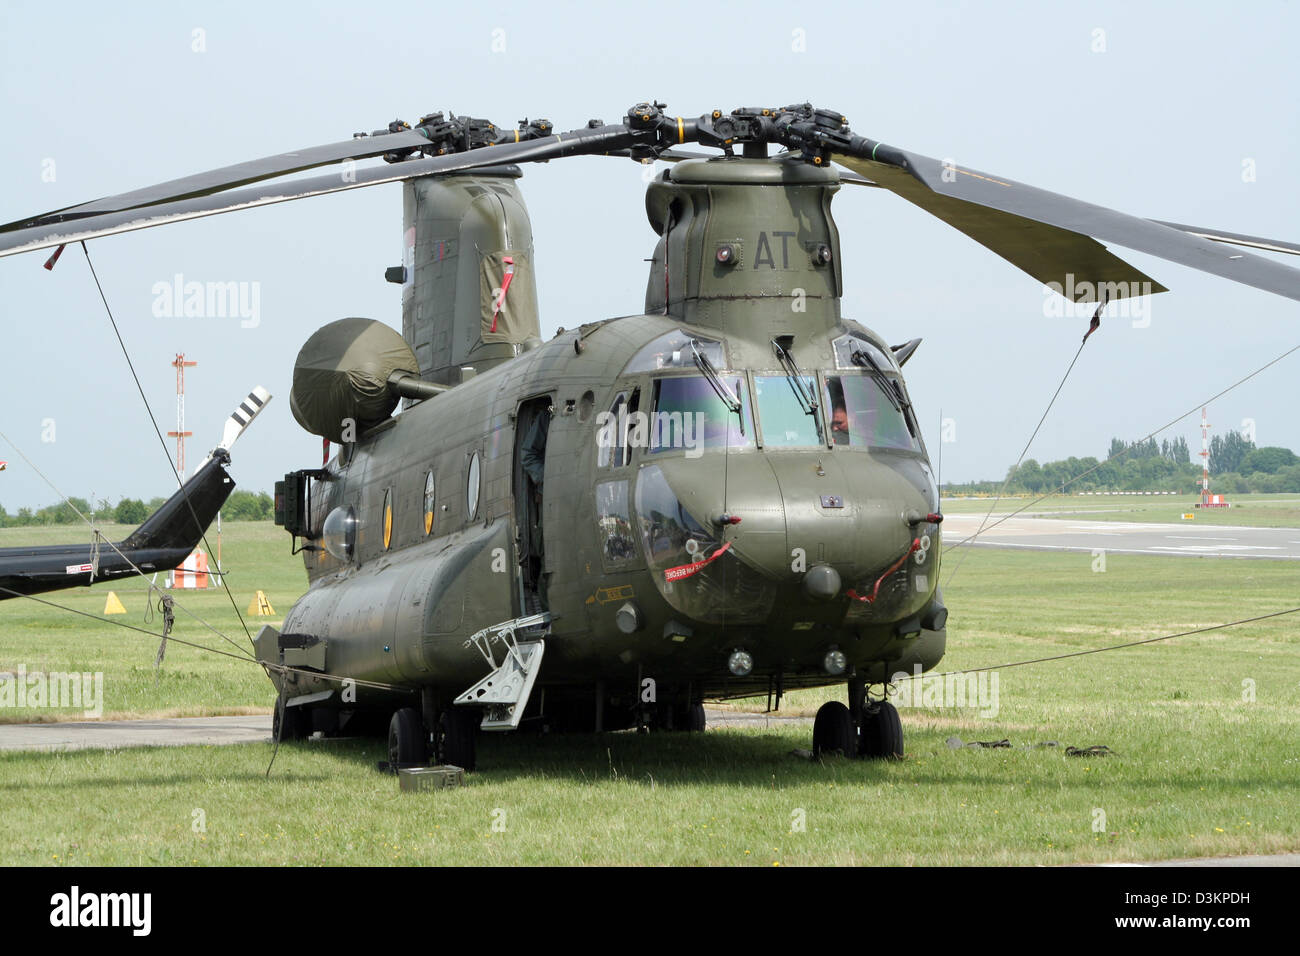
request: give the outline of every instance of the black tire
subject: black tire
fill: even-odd
[[[285,707],[283,701],[277,701],[273,716],[272,736],[274,740],[284,741],[303,740],[312,734],[312,719],[311,710],[306,707]]]
[[[818,757],[833,753],[839,753],[845,756],[854,756],[858,748],[857,736],[850,711],[844,704],[837,701],[824,703],[816,714],[813,731],[813,748],[814,756]]]
[[[703,732],[706,728],[706,718],[704,704],[701,702],[691,704],[687,713],[687,719],[684,725],[684,729],[691,732]]]
[[[680,732],[703,732],[706,727],[706,717],[703,702],[677,705],[672,708],[672,730]]]
[[[423,766],[426,762],[428,754],[427,738],[419,712],[413,708],[397,709],[390,721],[388,735],[388,752],[390,769],[394,772],[404,767]]]
[[[462,707],[454,706],[443,712],[441,719],[441,731],[440,752],[441,762],[462,768],[467,772],[476,770],[476,747],[478,731],[482,720],[482,709],[475,707]]]
[[[882,701],[874,711],[865,711],[861,730],[860,755],[870,759],[901,759],[904,755],[903,731],[899,714],[896,708],[887,701]]]

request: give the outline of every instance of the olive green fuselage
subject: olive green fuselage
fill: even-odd
[[[541,510],[543,595],[552,617],[538,688],[604,687],[634,701],[647,680],[699,700],[863,679],[875,683],[900,670],[933,667],[944,653],[943,617],[935,618],[940,550],[937,490],[893,353],[877,335],[839,316],[839,239],[829,213],[835,174],[771,160],[682,163],[651,189],[646,206],[661,238],[651,267],[646,314],[597,322],[566,332],[408,408],[345,448],[313,490],[311,525],[319,530],[329,512],[350,506],[357,520],[351,556],[342,561],[321,548],[305,552],[311,588],[286,617],[282,632],[319,639],[328,674],[457,695],[486,674],[487,663],[468,638],[479,629],[529,613],[527,481],[519,459],[528,408],[550,406]],[[296,694],[337,686],[300,674],[289,681]],[[727,666],[737,648],[752,657],[752,672],[738,677]],[[842,651],[848,670],[827,671],[831,651]],[[874,355],[875,368],[853,356],[858,349]]]

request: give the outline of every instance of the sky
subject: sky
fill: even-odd
[[[7,1],[0,8],[0,222],[216,167],[338,139],[440,109],[490,118],[500,125],[545,116],[560,130],[620,119],[632,103],[658,98],[675,114],[807,101],[843,112],[857,134],[1134,214],[1300,242],[1299,5],[1275,2],[886,4],[674,3],[595,8],[581,4],[457,4],[49,3]],[[296,426],[287,403],[294,357],[316,327],[343,316],[373,316],[400,328],[400,292],[382,273],[401,261],[401,185],[388,185],[90,241],[89,250],[161,430],[175,429],[175,353],[199,363],[186,372],[190,467],[217,442],[226,416],[256,383],[276,397],[234,450],[232,471],[241,488],[267,491],[284,472],[319,463],[320,441]],[[1002,477],[1023,448],[1076,350],[1088,316],[1060,316],[1041,285],[961,234],[882,190],[843,188],[834,203],[846,273],[843,312],[895,342],[924,337],[905,372],[926,439],[946,482]],[[45,252],[0,259],[0,301],[6,315],[0,357],[1,504],[9,511],[54,503],[62,493],[109,500],[167,494],[176,487],[79,248],[68,248],[53,273],[41,268]],[[1105,456],[1112,436],[1141,438],[1300,342],[1299,303],[1114,246],[1112,250],[1173,290],[1144,301],[1144,314],[1108,317],[1083,352],[1028,457]],[[528,168],[522,186],[532,216],[543,332],[641,310],[653,235],[644,215],[642,168],[626,160],[588,157]],[[1257,443],[1300,449],[1296,354],[1212,404],[1215,429],[1253,427]],[[158,315],[159,291],[176,282],[237,282],[258,295],[255,315],[195,318]],[[1198,413],[1158,436],[1200,442]]]

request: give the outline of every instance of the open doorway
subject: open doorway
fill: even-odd
[[[549,395],[521,402],[517,415],[513,480],[516,524],[518,531],[522,592],[522,614],[532,614],[549,610],[544,558],[545,546],[543,531],[543,503],[546,490],[545,478],[548,436],[553,414],[552,399]]]

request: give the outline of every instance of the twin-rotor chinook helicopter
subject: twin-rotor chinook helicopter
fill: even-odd
[[[1033,276],[1090,303],[1165,289],[1097,242],[1107,240],[1297,299],[1300,271],[1217,243],[1299,252],[1286,243],[1137,218],[857,137],[840,114],[806,105],[673,118],[658,104],[637,104],[622,121],[556,134],[548,121],[522,121],[516,131],[441,112],[339,143],[245,163],[0,226],[0,255],[378,183],[403,181],[404,260],[385,274],[402,288],[402,335],[371,319],[342,319],[315,332],[298,355],[290,404],[297,421],[341,450],[324,467],[293,472],[277,485],[277,519],[302,547],[311,585],[278,629],[263,627],[256,650],[278,690],[277,734],[288,738],[387,720],[392,765],[439,760],[473,769],[476,732],[531,724],[600,731],[635,726],[703,730],[703,701],[845,683],[848,703],[826,703],[814,721],[814,751],[880,757],[903,754],[901,721],[884,694],[867,694],[898,671],[931,670],[944,655],[946,610],[938,585],[941,520],[938,489],[901,371],[920,340],[896,346],[840,312],[844,261],[830,203],[842,180],[886,188],[951,224]],[[577,155],[679,160],[648,187],[645,209],[657,236],[642,313],[590,322],[541,342],[533,246],[516,165]],[[271,185],[263,180],[343,161],[345,172]],[[689,142],[722,150],[717,158],[684,157],[674,149]],[[380,156],[388,165],[358,170],[351,161]]]

